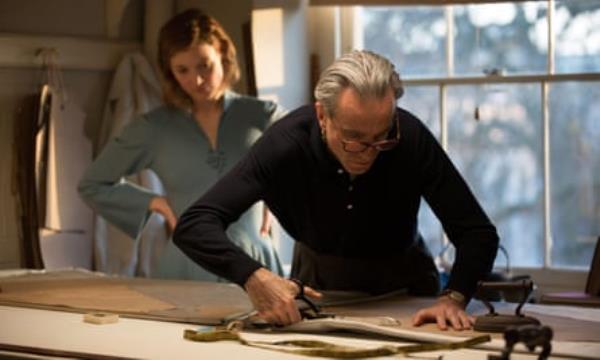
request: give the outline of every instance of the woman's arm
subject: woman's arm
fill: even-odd
[[[154,154],[152,144],[154,134],[152,128],[147,119],[143,118],[136,120],[124,129],[122,134],[110,141],[86,171],[78,186],[79,194],[87,204],[108,221],[133,238],[137,236],[150,214],[149,208],[152,201],[157,195],[137,185],[125,180],[124,177],[138,173],[151,165]]]

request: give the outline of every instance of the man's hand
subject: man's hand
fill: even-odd
[[[470,329],[474,323],[474,318],[466,314],[464,310],[464,304],[458,302],[445,296],[441,296],[433,306],[419,310],[412,318],[413,326],[419,326],[427,322],[437,322],[438,328],[442,330],[447,330],[447,323],[450,323],[453,329],[458,330],[463,330]]]
[[[294,282],[285,279],[263,268],[258,268],[248,279],[244,286],[251,301],[258,312],[258,316],[269,323],[280,325],[288,325],[301,321],[301,316],[294,299],[299,292],[298,286]],[[323,295],[306,285],[304,289],[306,295],[312,298],[319,298]]]
[[[177,218],[166,198],[162,196],[155,196],[150,202],[149,207],[148,207],[150,211],[159,213],[163,216],[165,220],[168,227],[169,232],[172,233],[176,226],[177,222]]]

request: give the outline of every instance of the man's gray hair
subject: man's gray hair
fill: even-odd
[[[328,116],[334,116],[338,98],[342,90],[351,86],[358,93],[361,98],[375,97],[376,98],[383,98],[391,87],[397,100],[403,95],[404,91],[399,75],[395,70],[394,65],[386,58],[373,52],[364,50],[355,50],[340,57],[331,64],[321,75],[314,92],[315,99],[323,105]]]

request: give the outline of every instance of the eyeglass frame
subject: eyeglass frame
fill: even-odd
[[[400,138],[399,120],[399,116],[397,111],[395,111],[394,116],[394,120],[396,128],[396,134],[395,138],[382,140],[370,143],[356,140],[346,140],[341,137],[341,133],[339,136],[339,139],[342,144],[343,150],[349,153],[357,154],[365,152],[370,147],[374,148],[378,151],[387,151],[391,150],[397,146],[399,142]],[[347,149],[348,144],[358,144],[364,146],[363,150],[356,151],[352,151]],[[394,144],[388,148],[378,148],[385,144]],[[333,123],[333,116],[329,118]],[[338,124],[336,124],[336,127],[340,128]]]

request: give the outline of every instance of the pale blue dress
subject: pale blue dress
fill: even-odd
[[[119,136],[109,142],[84,175],[79,184],[80,195],[98,214],[134,239],[139,236],[149,216],[148,206],[151,199],[158,194],[121,179],[146,169],[151,169],[157,174],[163,185],[169,202],[178,217],[222,176],[236,164],[270,124],[285,114],[275,103],[244,96],[228,91],[224,98],[224,110],[219,125],[216,149],[212,149],[207,137],[189,112],[164,106],[146,114],[130,123]],[[281,267],[279,259],[271,244],[270,238],[260,236],[259,232],[262,216],[262,204],[256,204],[227,229],[230,239],[251,256],[265,265],[268,269],[281,274]],[[210,281],[225,281],[196,264],[185,255],[169,240],[159,256],[154,269],[150,269],[150,277]]]

